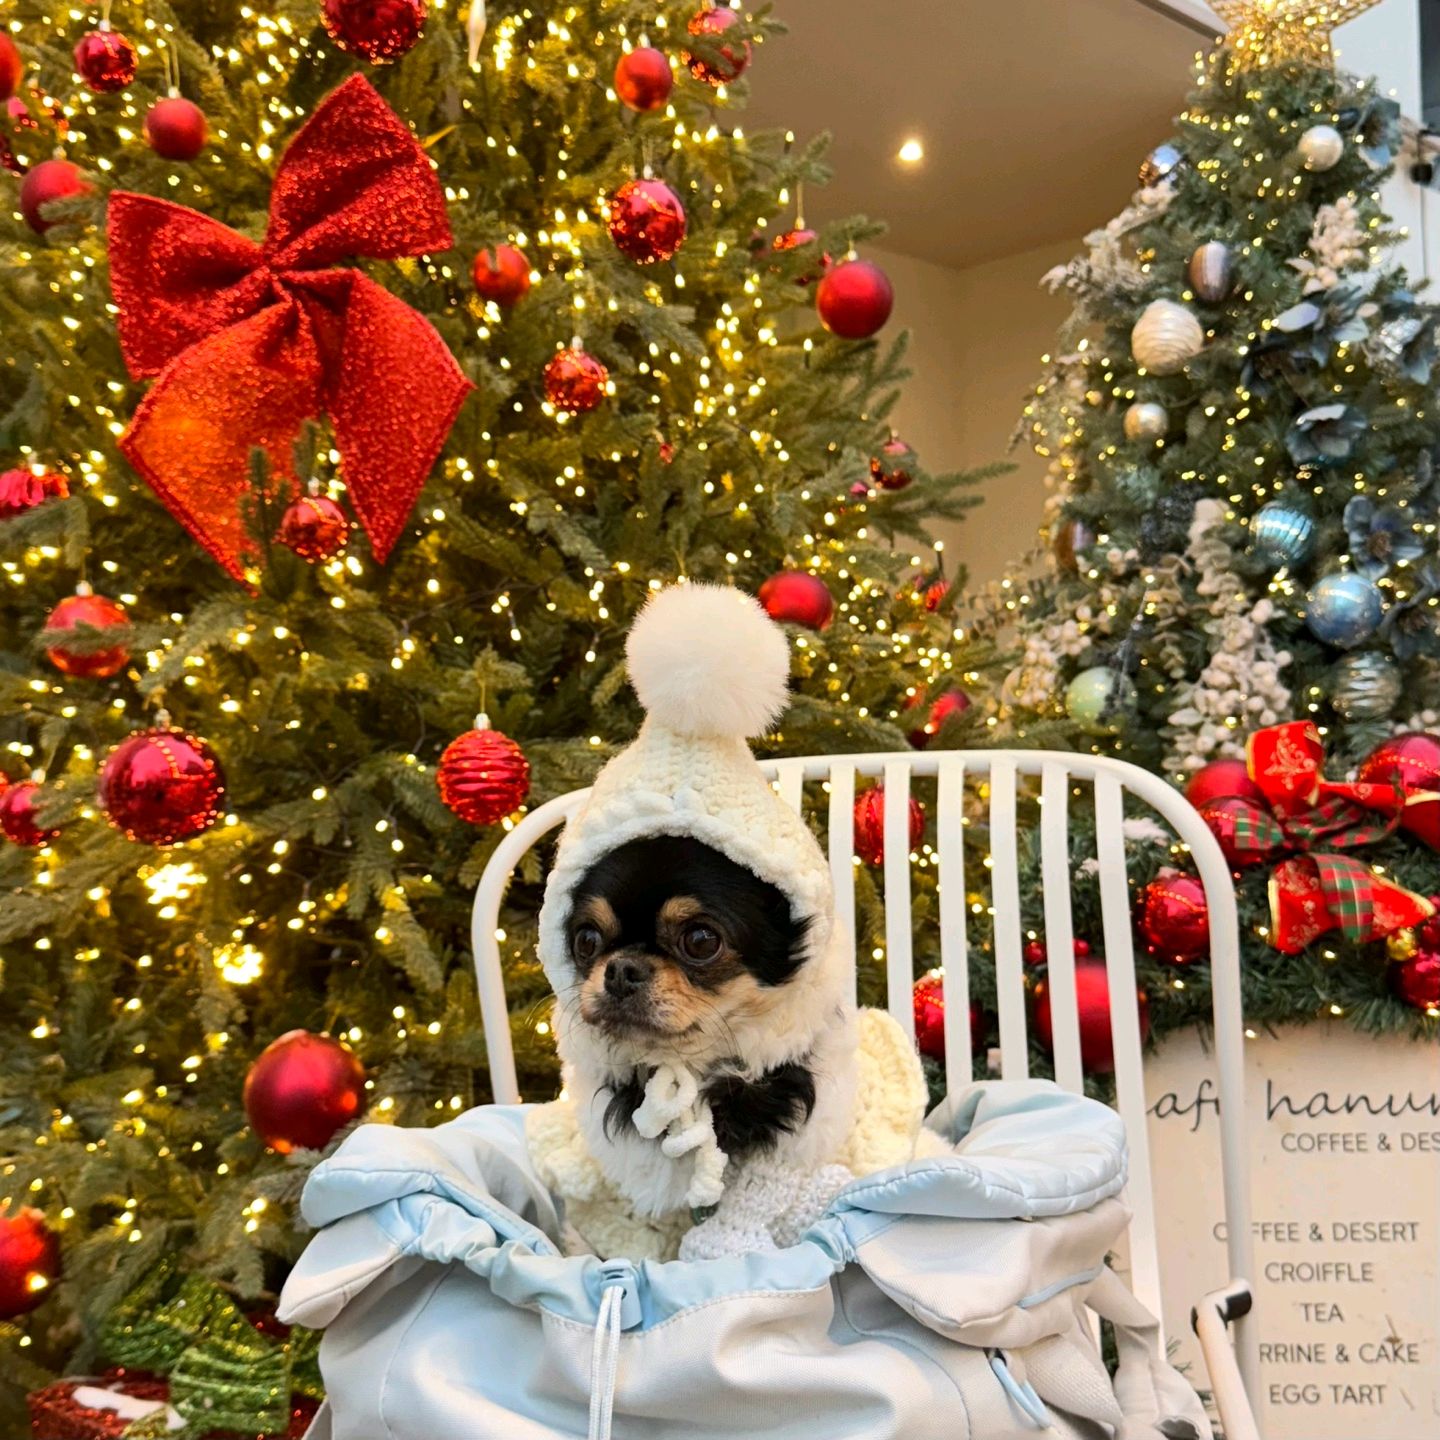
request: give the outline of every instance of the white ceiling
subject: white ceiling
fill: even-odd
[[[1195,53],[1205,46],[1204,7],[1187,0],[775,0],[775,13],[790,33],[760,50],[750,70],[751,100],[743,121],[748,129],[786,127],[803,137],[825,129],[833,134],[831,185],[807,198],[807,221],[823,221],[858,212],[889,222],[883,247],[959,268],[1082,234],[1119,210],[1135,187],[1137,164],[1167,134],[1180,97],[1188,91]],[[926,159],[905,167],[894,158],[904,138],[921,138]]]

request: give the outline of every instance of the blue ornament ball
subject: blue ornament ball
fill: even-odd
[[[1335,573],[1324,577],[1314,586],[1307,597],[1306,624],[1317,639],[1342,649],[1349,649],[1370,637],[1379,625],[1383,612],[1383,596],[1375,585],[1361,576],[1350,573]]]
[[[1263,561],[1276,567],[1285,566],[1293,568],[1302,564],[1309,558],[1314,543],[1315,523],[1308,513],[1283,501],[1274,501],[1262,507],[1252,518],[1250,524],[1251,544],[1256,555]]]
[[[1065,693],[1065,709],[1070,718],[1088,733],[1096,735],[1116,734],[1134,712],[1138,699],[1135,686],[1128,676],[1107,666],[1095,666],[1079,672],[1071,681]]]

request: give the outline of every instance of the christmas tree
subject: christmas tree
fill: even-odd
[[[903,372],[903,344],[873,341],[889,314],[889,281],[853,251],[879,228],[861,219],[807,231],[792,197],[825,179],[822,145],[740,128],[747,78],[780,30],[765,12],[584,0],[563,9],[475,1],[464,16],[440,0],[117,3],[98,18],[46,0],[18,0],[0,40],[11,207],[0,240],[6,357],[0,372],[0,767],[0,1387],[13,1417],[22,1392],[71,1367],[117,1362],[172,1374],[171,1402],[228,1429],[283,1430],[305,1357],[264,1331],[264,1311],[300,1242],[292,1205],[315,1153],[357,1117],[432,1124],[488,1097],[468,943],[470,894],[486,858],[519,811],[586,782],[640,718],[622,671],[625,628],[651,591],[682,578],[726,581],[756,593],[794,635],[794,702],[772,752],[891,748],[963,724],[947,691],[977,656],[955,632],[953,576],[893,543],[969,506],[965,476],[929,476],[883,425]],[[537,871],[525,872],[511,941],[515,1047],[531,1094],[554,1084],[545,990],[532,950]]]
[[[1053,487],[1045,512],[1049,553],[1005,582],[992,609],[1018,626],[1019,662],[1006,677],[1000,733],[1018,743],[1089,747],[1137,762],[1185,784],[1238,870],[1249,1018],[1257,1023],[1345,1014],[1366,1029],[1429,1029],[1440,1012],[1440,923],[1430,918],[1440,826],[1440,578],[1436,313],[1385,254],[1398,239],[1380,195],[1402,138],[1397,105],[1333,67],[1329,29],[1367,4],[1236,0],[1218,7],[1233,29],[1206,60],[1173,137],[1147,157],[1132,205],[1089,239],[1087,251],[1046,278],[1076,304],[1022,421],[1022,433],[1051,464]],[[1183,939],[1205,903],[1177,850],[1180,877],[1145,886],[1139,928],[1161,962],[1188,961],[1204,951]],[[1203,1017],[1209,998],[1202,973],[1165,990],[1159,1024]]]

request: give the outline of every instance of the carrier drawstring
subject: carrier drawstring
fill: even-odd
[[[589,1423],[588,1440],[612,1440],[613,1412],[618,1375],[619,1345],[622,1329],[622,1311],[626,1284],[621,1277],[606,1277],[595,1324],[591,1358]]]
[[[1016,1381],[1009,1368],[1003,1352],[991,1351],[988,1356],[990,1367],[1011,1399],[1034,1428],[1045,1431],[1054,1427],[1053,1418],[1042,1400],[1028,1380],[1022,1384]]]

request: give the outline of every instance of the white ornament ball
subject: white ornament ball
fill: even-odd
[[[1302,135],[1298,143],[1298,151],[1306,169],[1313,172],[1327,171],[1337,164],[1344,154],[1345,143],[1343,138],[1335,128],[1329,125],[1320,124],[1308,128]]]
[[[1125,413],[1123,425],[1126,438],[1132,441],[1155,442],[1165,438],[1169,428],[1169,417],[1164,407],[1156,402],[1137,402],[1130,405]]]
[[[1136,362],[1150,373],[1163,376],[1176,374],[1203,348],[1205,336],[1200,322],[1188,308],[1174,301],[1161,299],[1151,303],[1136,322],[1131,335],[1132,354]]]

